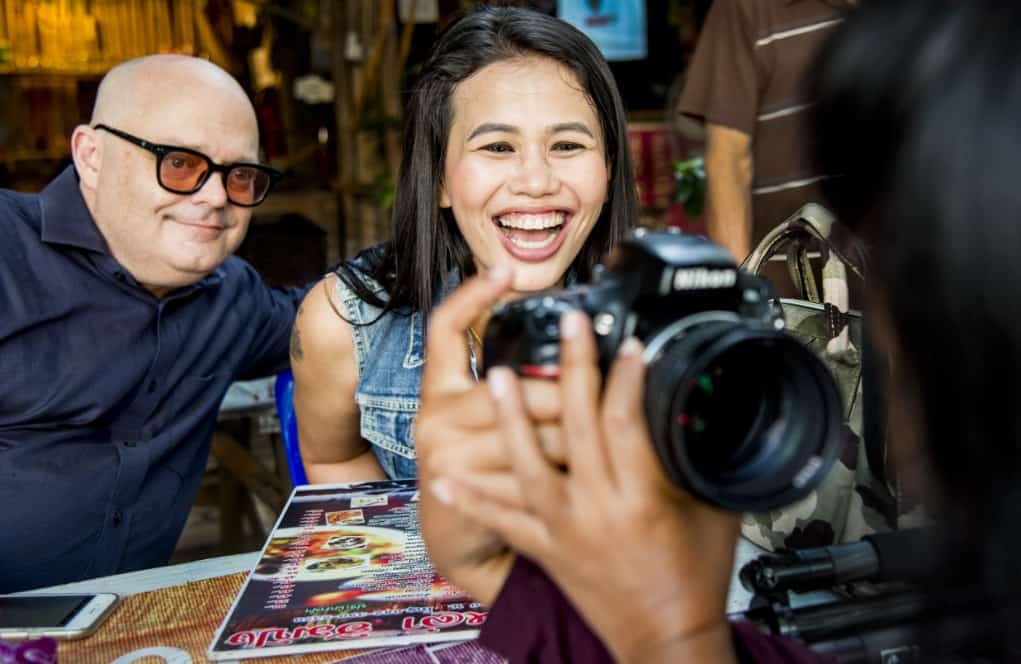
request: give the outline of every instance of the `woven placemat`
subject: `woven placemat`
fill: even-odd
[[[120,605],[95,633],[88,638],[61,642],[58,649],[59,663],[64,664],[107,664],[138,651],[160,647],[188,652],[194,662],[207,662],[205,652],[245,579],[247,571],[185,584],[125,597]],[[298,661],[311,664],[325,664],[368,652],[364,650],[347,650],[291,657],[269,657],[246,660],[257,664],[293,664]],[[165,664],[168,658],[152,656],[130,657],[124,658],[134,664]]]

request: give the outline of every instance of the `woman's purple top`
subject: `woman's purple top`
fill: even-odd
[[[510,574],[490,611],[480,637],[481,644],[503,656],[513,664],[597,664],[614,660],[598,637],[592,632],[567,599],[543,571],[530,561],[519,555]],[[755,626],[745,623],[732,623],[733,639],[739,662],[762,664],[816,664],[829,661],[795,641],[762,633]]]

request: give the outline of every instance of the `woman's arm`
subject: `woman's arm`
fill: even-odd
[[[358,377],[351,326],[336,313],[343,310],[334,296],[335,276],[329,274],[307,294],[297,314],[291,342],[291,364],[295,379],[294,402],[300,449],[308,480],[312,483],[338,483],[382,479],[386,477],[370,446],[360,435],[360,414],[354,398]]]

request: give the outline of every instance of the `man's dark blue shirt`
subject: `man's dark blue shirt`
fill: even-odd
[[[158,299],[141,287],[110,253],[81,196],[74,168],[70,167],[36,196],[0,190],[0,593],[165,564],[176,545],[205,469],[219,404],[232,381],[269,375],[287,366],[289,333],[303,290],[268,289],[252,267],[233,256],[202,281]]]

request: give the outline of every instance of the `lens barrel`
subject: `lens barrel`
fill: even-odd
[[[838,456],[843,441],[841,400],[832,374],[815,353],[787,333],[723,312],[707,312],[660,331],[648,339],[645,409],[651,435],[662,467],[670,480],[702,500],[733,511],[763,512],[793,503],[809,494],[826,476]]]

